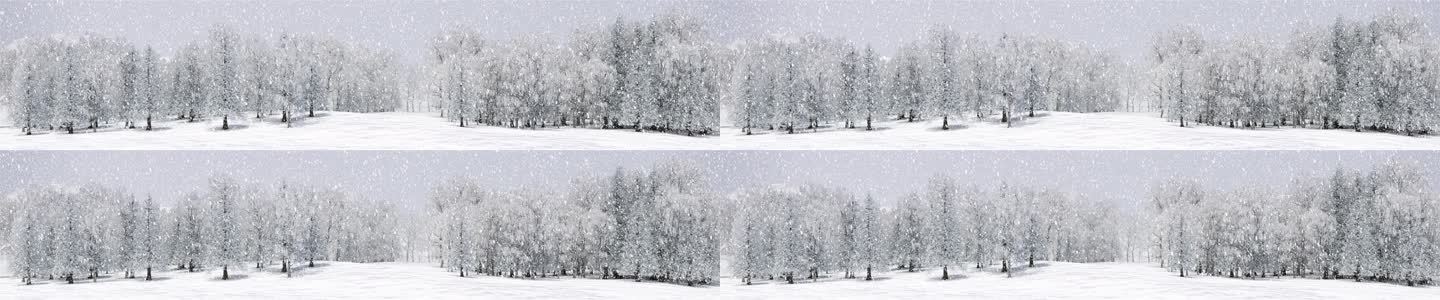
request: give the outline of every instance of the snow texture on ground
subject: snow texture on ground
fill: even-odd
[[[913,122],[878,122],[876,130],[828,128],[796,134],[763,131],[747,136],[738,128],[724,127],[719,136],[693,137],[665,133],[576,128],[518,129],[484,126],[463,128],[432,113],[359,113],[326,112],[288,129],[274,117],[261,121],[245,120],[229,131],[219,131],[219,119],[192,123],[177,121],[160,122],[156,131],[110,128],[74,134],[52,133],[25,136],[12,126],[0,127],[0,149],[85,150],[99,149],[260,150],[694,150],[921,150],[925,149],[1088,150],[1430,150],[1440,149],[1440,137],[1306,128],[1275,128],[1239,129],[1205,126],[1182,128],[1151,113],[1043,113],[1011,128],[994,120],[956,122],[951,130],[940,130],[940,120]]]
[[[994,269],[951,271],[958,279],[939,281],[939,269],[913,273],[900,271],[879,273],[877,280],[831,279],[794,284],[763,283],[747,286],[732,278],[724,278],[720,286],[690,287],[660,283],[613,280],[560,278],[538,279],[515,279],[485,276],[462,278],[429,264],[409,263],[354,264],[325,262],[290,279],[272,269],[231,273],[239,279],[220,281],[218,271],[190,273],[181,271],[158,273],[158,281],[106,278],[97,283],[81,282],[72,285],[61,282],[48,282],[27,286],[10,277],[0,278],[0,299],[109,299],[132,298],[201,299],[251,298],[260,299],[362,299],[385,298],[424,299],[848,299],[1272,299],[1440,299],[1440,287],[1408,287],[1394,284],[1299,278],[1239,279],[1212,277],[1183,278],[1149,264],[1127,263],[1078,264],[1074,263],[1042,263],[1008,278]]]

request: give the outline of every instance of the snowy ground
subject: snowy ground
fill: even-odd
[[[537,130],[485,127],[462,128],[431,113],[385,113],[365,114],[330,112],[291,129],[273,119],[246,122],[233,131],[219,131],[219,120],[198,123],[164,122],[157,131],[102,129],[99,133],[21,135],[19,129],[6,125],[0,128],[0,149],[86,150],[91,149],[286,149],[417,150],[440,149],[477,150],[701,150],[870,149],[1036,149],[1135,150],[1160,149],[1207,150],[1241,149],[1334,150],[1346,149],[1425,150],[1440,149],[1440,137],[1411,137],[1387,133],[1288,128],[1242,129],[1207,127],[1181,128],[1150,113],[1046,113],[1012,129],[992,120],[965,122],[948,131],[939,130],[939,120],[920,122],[881,122],[874,131],[829,128],[800,134],[759,132],[747,137],[737,128],[723,128],[720,136],[694,137],[652,132],[638,133],[628,130],[554,128]]]
[[[1055,263],[1033,268],[1008,278],[992,269],[965,272],[950,281],[938,281],[938,270],[916,273],[882,273],[877,281],[829,279],[815,283],[742,285],[732,278],[725,278],[720,286],[690,287],[658,283],[638,283],[626,280],[573,279],[568,278],[532,280],[485,277],[461,278],[429,264],[391,263],[373,264],[327,263],[293,278],[271,271],[241,273],[231,281],[220,281],[218,271],[205,273],[166,272],[159,275],[162,280],[152,281],[106,278],[97,283],[84,282],[71,285],[58,282],[24,286],[12,277],[0,278],[0,297],[11,299],[56,298],[75,299],[155,298],[182,299],[256,298],[265,299],[380,298],[430,299],[439,298],[502,299],[768,299],[776,298],[909,299],[1178,299],[1193,298],[1248,299],[1440,299],[1440,287],[1411,287],[1382,283],[1359,283],[1341,280],[1285,279],[1246,280],[1210,277],[1182,278],[1149,264],[1089,264]]]

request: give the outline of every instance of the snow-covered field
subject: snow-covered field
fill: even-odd
[[[74,299],[160,298],[173,299],[259,298],[263,299],[394,298],[417,299],[453,298],[480,299],[810,299],[818,298],[835,299],[1178,299],[1201,298],[1224,299],[1440,299],[1440,289],[1432,287],[1407,287],[1394,284],[1294,278],[1251,280],[1210,277],[1181,278],[1152,265],[1119,263],[1090,264],[1048,263],[1008,278],[992,269],[979,271],[967,270],[957,279],[940,282],[938,269],[915,273],[899,272],[881,273],[876,281],[825,279],[817,283],[741,285],[736,279],[725,278],[720,286],[688,287],[661,283],[569,278],[532,280],[485,277],[462,278],[429,264],[401,263],[358,264],[350,263],[327,263],[290,279],[273,271],[239,273],[239,279],[220,281],[218,271],[197,273],[163,272],[157,281],[106,278],[97,283],[85,282],[72,285],[56,282],[25,286],[13,278],[0,278],[0,298],[15,299],[59,298]]]
[[[471,150],[696,150],[878,149],[1000,149],[1013,150],[1034,149],[1141,150],[1152,149],[1223,150],[1227,149],[1352,150],[1376,149],[1395,150],[1440,149],[1440,137],[1412,137],[1387,133],[1288,128],[1236,129],[1203,126],[1183,129],[1150,113],[1046,113],[1012,129],[992,121],[968,121],[949,131],[938,130],[939,121],[878,123],[879,130],[823,129],[815,133],[792,134],[761,132],[747,137],[737,128],[723,128],[720,136],[694,137],[652,132],[637,133],[629,130],[554,128],[540,130],[481,127],[462,128],[431,113],[381,113],[367,114],[328,112],[290,129],[270,118],[262,122],[248,121],[235,130],[219,131],[219,120],[198,123],[164,122],[157,131],[109,129],[97,133],[21,135],[15,127],[0,127],[0,149],[90,150],[95,149],[237,149],[254,150],[277,149],[423,150],[436,149]]]

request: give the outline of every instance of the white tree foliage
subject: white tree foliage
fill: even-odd
[[[1436,41],[1417,18],[1397,15],[1384,15],[1363,23],[1337,19],[1331,26],[1301,29],[1285,42],[1262,41],[1250,36],[1224,42],[1206,40],[1193,28],[1182,27],[1157,36],[1153,45],[1152,91],[1164,115],[1184,127],[1194,123],[1241,128],[1259,128],[1275,126],[1342,128],[1404,133],[1408,135],[1429,133],[1436,125],[1440,107],[1435,105],[1440,72]]]
[[[39,280],[54,279],[72,283],[78,279],[98,280],[103,273],[120,272],[128,278],[138,277],[138,270],[145,269],[145,280],[152,280],[155,272],[168,268],[192,271],[213,268],[221,271],[221,279],[229,279],[231,271],[253,260],[259,270],[281,261],[280,271],[291,273],[297,261],[327,260],[358,262],[395,261],[399,254],[397,209],[386,202],[351,198],[339,191],[283,185],[273,194],[264,192],[263,186],[224,176],[213,177],[205,192],[190,192],[170,209],[160,207],[149,197],[141,201],[121,190],[95,185],[73,188],[54,186],[35,186],[24,189],[16,198],[17,209],[7,250],[11,269],[22,282],[29,284]]]
[[[1208,189],[1193,181],[1174,180],[1158,186],[1148,206],[1155,222],[1153,247],[1163,265],[1183,276],[1201,274],[1232,277],[1261,278],[1272,276],[1319,276],[1326,279],[1339,278],[1420,284],[1430,282],[1440,269],[1440,263],[1431,254],[1440,251],[1436,231],[1438,198],[1423,187],[1421,172],[1396,164],[1387,164],[1367,173],[1337,169],[1332,176],[1298,179],[1288,195],[1257,187],[1246,187],[1225,191]]]

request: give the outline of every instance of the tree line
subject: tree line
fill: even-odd
[[[825,278],[872,279],[875,272],[939,270],[941,280],[969,266],[1011,274],[1039,265],[1035,261],[1096,262],[1149,260],[1184,277],[1200,274],[1245,278],[1288,276],[1377,281],[1430,286],[1440,267],[1440,198],[1428,191],[1429,175],[1393,162],[1365,172],[1341,168],[1331,176],[1297,177],[1290,186],[1244,186],[1221,190],[1192,179],[1164,179],[1134,208],[1112,199],[1096,199],[1052,189],[1006,184],[975,186],[946,174],[933,175],[920,191],[891,195],[893,202],[827,185],[758,185],[727,194],[715,193],[699,167],[678,161],[637,169],[618,168],[611,176],[577,176],[566,190],[547,190],[531,185],[503,188],[487,186],[468,176],[435,182],[424,213],[407,214],[388,202],[353,198],[341,190],[290,184],[262,185],[216,175],[204,190],[189,193],[167,208],[118,190],[94,185],[72,188],[39,185],[18,192],[8,203],[10,268],[21,281],[95,279],[110,272],[149,277],[152,269],[219,270],[222,277],[253,262],[258,270],[274,266],[287,273],[321,260],[364,262],[392,261],[419,253],[462,277],[487,275],[517,278],[576,277],[664,282],[688,285],[717,285],[723,271],[747,284],[762,281],[794,283]]]
[[[829,123],[855,129],[862,120],[866,129],[873,129],[873,121],[901,119],[913,122],[928,117],[942,120],[941,129],[950,129],[951,121],[973,116],[977,121],[999,114],[999,122],[1009,123],[1024,117],[1034,117],[1036,110],[1083,112],[1112,111],[1121,105],[1118,75],[1122,70],[1109,55],[1089,47],[1035,36],[1002,35],[995,39],[978,35],[962,35],[949,28],[938,27],[929,31],[924,40],[904,45],[893,58],[880,58],[868,45],[861,50],[847,40],[808,34],[797,39],[771,38],[745,45],[741,51],[734,114],[734,124],[749,133],[754,129],[773,130],[779,128],[793,134],[796,127],[813,130]]]
[[[554,43],[530,37],[498,42],[486,40],[475,29],[460,27],[445,31],[432,41],[430,65],[433,81],[432,86],[442,112],[463,127],[473,123],[516,128],[538,128],[550,126],[592,126],[706,135],[715,133],[719,126],[720,103],[726,95],[730,73],[727,52],[706,37],[700,25],[691,19],[675,15],[664,15],[648,21],[630,22],[621,19],[606,28],[579,31],[566,43]]]
[[[1133,68],[1096,47],[1032,35],[966,35],[938,25],[888,56],[842,38],[817,35],[775,36],[722,46],[696,21],[681,15],[662,15],[640,21],[617,20],[603,27],[579,30],[561,42],[530,36],[505,40],[489,40],[473,28],[457,26],[442,31],[430,41],[425,63],[413,67],[395,61],[393,54],[323,36],[288,34],[267,38],[243,35],[226,26],[215,26],[204,41],[191,42],[170,57],[160,57],[149,46],[139,49],[122,40],[92,36],[25,38],[0,54],[0,75],[13,122],[24,132],[102,128],[113,123],[128,129],[161,118],[196,120],[219,118],[222,128],[254,111],[257,120],[278,113],[281,122],[314,115],[315,110],[370,112],[412,109],[420,102],[463,127],[482,125],[527,128],[563,126],[636,129],[694,135],[715,135],[723,120],[749,134],[757,130],[792,132],[828,127],[872,128],[875,121],[940,119],[940,129],[950,129],[952,121],[997,119],[1007,125],[1034,115],[1037,110],[1080,112],[1112,111],[1130,106],[1130,90],[1149,89],[1155,110],[1184,127],[1194,124],[1247,128],[1285,126],[1333,128],[1427,134],[1437,122],[1440,79],[1435,40],[1417,18],[1388,15],[1365,21],[1336,20],[1332,25],[1299,29],[1283,44],[1248,37],[1208,41],[1194,27],[1181,27],[1157,35],[1151,45],[1148,83],[1131,82],[1126,75]]]
[[[1245,278],[1295,276],[1428,284],[1440,268],[1440,199],[1426,191],[1428,175],[1392,162],[1367,172],[1339,168],[1332,177],[1299,177],[1282,194],[1257,186],[1221,191],[1188,179],[1161,180],[1137,211],[1108,199],[1092,199],[1057,190],[1001,184],[984,188],[963,184],[963,179],[941,174],[932,177],[922,191],[897,195],[896,200],[882,205],[871,195],[858,196],[845,189],[818,185],[762,185],[719,197],[708,191],[705,180],[686,164],[664,164],[651,171],[619,171],[608,177],[581,177],[569,193],[551,194],[531,190],[495,191],[480,187],[470,180],[453,180],[437,187],[432,218],[442,262],[452,271],[516,277],[572,276],[648,280],[689,284],[714,284],[719,276],[721,256],[728,265],[730,274],[747,284],[759,281],[797,282],[832,277],[873,279],[874,271],[941,269],[941,279],[951,279],[951,270],[973,265],[978,269],[995,267],[1007,274],[1035,266],[1035,261],[1101,262],[1149,259],[1186,277],[1196,273]]]
[[[1046,190],[1022,189],[1003,185],[993,190],[982,190],[973,186],[965,186],[956,178],[939,174],[931,179],[924,192],[905,194],[895,205],[879,206],[870,194],[861,198],[841,189],[818,186],[770,186],[744,192],[739,198],[739,214],[734,220],[732,272],[747,284],[760,280],[781,280],[794,284],[798,278],[816,280],[829,273],[837,273],[846,278],[857,278],[864,269],[864,280],[872,280],[874,271],[902,270],[913,272],[926,268],[940,268],[942,281],[951,279],[950,270],[971,263],[978,269],[1000,264],[999,271],[1008,274],[1017,268],[1035,267],[1035,260],[1083,262],[1117,261],[1125,255],[1120,212],[1105,202],[1082,200]]]
[[[868,47],[862,53],[848,40],[809,35],[796,39],[770,38],[723,48],[706,36],[704,28],[686,17],[667,15],[644,22],[615,21],[609,28],[576,32],[567,43],[547,43],[530,37],[499,43],[486,40],[471,28],[452,28],[433,40],[430,67],[440,110],[462,126],[477,124],[527,128],[554,126],[593,126],[697,134],[713,134],[720,124],[722,106],[728,106],[732,123],[748,134],[758,129],[794,132],[797,128],[814,130],[835,123],[853,129],[862,119],[870,129],[874,121],[900,119],[915,121],[931,114],[944,121],[941,127],[948,130],[950,119],[972,115],[981,120],[999,111],[1002,123],[1043,110],[1087,112],[1115,110],[1120,104],[1118,73],[1121,67],[1107,54],[1091,48],[1038,37],[1005,35],[993,40],[978,36],[964,37],[949,29],[935,29],[927,40],[906,45],[895,58],[880,57]]]
[[[1332,25],[1298,29],[1286,43],[1270,43],[1247,37],[1225,41],[1206,40],[1195,28],[1181,27],[1158,35],[1152,45],[1152,90],[1165,117],[1184,126],[1195,124],[1248,128],[1286,126],[1355,129],[1427,135],[1436,125],[1440,109],[1435,103],[1440,94],[1440,61],[1435,39],[1418,18],[1389,15],[1367,21],[1350,21],[1340,17]]]
[[[403,242],[397,231],[399,219],[396,209],[386,202],[353,198],[338,190],[287,184],[267,187],[217,175],[211,179],[207,190],[190,192],[172,206],[160,206],[150,196],[142,200],[121,189],[90,185],[74,188],[55,186],[34,186],[19,192],[12,205],[9,242],[10,269],[23,283],[30,284],[38,280],[98,280],[102,274],[119,273],[125,278],[142,277],[150,281],[157,270],[221,270],[221,279],[230,279],[230,270],[244,268],[252,263],[257,271],[278,264],[280,271],[289,275],[303,267],[314,267],[316,260],[363,262],[394,261],[399,256]]]
[[[693,285],[716,284],[721,273],[721,256],[729,257],[731,271],[745,282],[782,278],[789,283],[839,272],[852,279],[864,268],[867,281],[876,267],[885,272],[896,268],[912,271],[934,266],[945,270],[972,261],[979,269],[999,263],[1003,272],[1034,265],[1035,259],[1085,262],[1114,261],[1123,258],[1128,244],[1121,234],[1123,214],[1103,202],[1082,200],[1053,192],[1004,187],[986,192],[962,187],[954,177],[936,176],[925,194],[910,194],[900,204],[880,206],[869,195],[862,201],[842,189],[808,185],[798,187],[766,186],[741,191],[725,199],[713,194],[692,166],[670,163],[648,171],[617,170],[613,176],[579,178],[569,193],[557,194],[525,189],[502,191],[486,189],[465,178],[452,179],[436,186],[430,210],[436,251],[442,266],[463,276],[474,274],[527,278],[560,276],[647,280]]]
[[[770,38],[733,46],[719,45],[696,20],[679,15],[663,15],[641,21],[617,20],[605,27],[577,31],[563,43],[530,36],[501,41],[489,40],[473,28],[455,26],[442,31],[430,43],[425,62],[414,72],[386,52],[317,35],[281,34],[277,37],[246,36],[227,26],[212,27],[206,39],[188,44],[169,57],[161,57],[149,46],[138,48],[123,40],[90,35],[26,38],[0,54],[0,73],[13,123],[24,132],[94,130],[107,126],[150,129],[157,120],[181,119],[192,122],[214,118],[227,130],[230,122],[252,114],[260,120],[278,113],[280,123],[313,116],[316,110],[370,112],[415,109],[413,103],[430,101],[430,108],[463,127],[479,124],[519,128],[567,126],[636,129],[695,135],[716,134],[725,112],[748,134],[756,129],[814,129],[836,123],[852,129],[858,122],[896,119],[917,120],[933,115],[946,121],[970,115],[982,120],[999,110],[1003,122],[1042,110],[1091,112],[1117,109],[1119,101],[1117,74],[1122,70],[1108,54],[1082,45],[1029,36],[964,37],[950,29],[935,29],[925,41],[908,44],[893,58],[879,56],[867,47],[862,53],[847,39],[806,35],[798,39]]]
[[[1324,279],[1343,278],[1403,283],[1410,285],[1430,283],[1440,271],[1440,199],[1428,191],[1425,174],[1392,163],[1367,173],[1338,168],[1331,176],[1299,177],[1286,193],[1258,187],[1216,190],[1189,180],[1171,180],[1157,187],[1147,205],[1154,228],[1151,247],[1161,265],[1184,276],[1198,274],[1250,278],[1317,275]]]
[[[665,164],[650,170],[617,170],[613,176],[577,179],[571,192],[563,194],[546,193],[532,189],[509,191],[487,189],[461,177],[436,186],[432,199],[431,212],[435,245],[442,266],[463,276],[474,274],[530,278],[557,276],[598,276],[608,279],[649,280],[691,285],[717,284],[725,220],[719,197],[706,189],[696,168],[683,164]]]
[[[122,39],[89,35],[28,38],[17,41],[14,48],[0,52],[0,77],[13,123],[26,134],[47,131],[97,130],[107,126],[152,129],[156,121],[182,119],[191,122],[213,118],[221,119],[221,129],[230,129],[230,122],[253,116],[256,121],[279,113],[279,121],[288,125],[304,117],[314,117],[317,110],[360,112],[392,111],[400,107],[406,92],[402,78],[405,72],[393,55],[363,46],[347,44],[326,36],[287,34],[271,37],[243,35],[230,27],[216,26],[209,31],[207,39],[186,44],[170,57],[161,57],[151,46],[137,47]]]

